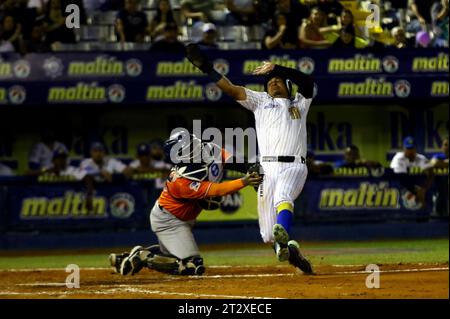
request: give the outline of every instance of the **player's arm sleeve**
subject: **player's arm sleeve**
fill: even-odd
[[[258,92],[244,88],[246,95],[246,99],[244,100],[237,100],[237,102],[247,109],[254,112],[263,101],[263,96],[264,98],[265,93],[261,92]]]
[[[244,183],[241,179],[237,179],[235,180],[219,183],[212,183],[207,192],[206,197],[210,197],[223,196],[233,193],[245,187]]]
[[[292,82],[298,86],[298,92],[303,96],[308,99],[314,98],[316,90],[316,86],[313,78],[310,76],[298,70],[281,66],[276,64],[273,70],[285,74],[287,78],[289,78]]]

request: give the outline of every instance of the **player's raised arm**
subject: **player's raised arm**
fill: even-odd
[[[235,85],[228,79],[224,76],[219,73],[214,69],[212,64],[205,55],[196,44],[190,44],[186,46],[186,56],[191,63],[198,68],[204,73],[208,75],[217,85],[223,92],[230,96],[237,101],[241,101],[246,99],[246,92],[244,87]]]

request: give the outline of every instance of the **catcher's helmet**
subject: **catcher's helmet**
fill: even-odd
[[[292,97],[292,83],[290,79],[286,77],[286,75],[282,72],[281,72],[274,70],[265,75],[264,84],[264,89],[268,94],[268,83],[272,78],[277,77],[282,78],[286,86],[288,94],[288,98],[291,99]]]
[[[200,139],[184,130],[181,130],[170,137],[164,144],[164,149],[166,156],[175,167],[175,170],[179,175],[192,180],[199,181],[205,180],[208,176],[209,165],[213,163],[214,159],[214,154],[215,144],[204,142]]]

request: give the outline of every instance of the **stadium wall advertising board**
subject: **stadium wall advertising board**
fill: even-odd
[[[0,202],[1,217],[7,230],[26,229],[97,229],[130,228],[145,229],[149,227],[148,215],[161,190],[154,187],[153,180],[140,180],[98,185],[94,199],[92,212],[88,212],[84,203],[84,187],[82,183],[70,182],[47,181],[43,183],[17,183],[17,178],[9,178],[9,182],[2,179],[0,183],[7,186],[0,189],[1,196],[4,200]],[[429,192],[424,206],[408,191],[401,179],[388,171],[374,172],[359,169],[340,176],[313,178],[308,180],[300,197],[295,204],[296,215],[304,221],[351,220],[384,219],[389,220],[428,217],[436,207],[435,198],[439,192],[448,194],[448,169],[436,172],[437,177],[447,182],[447,189],[441,189],[435,185]],[[213,211],[203,211],[197,220],[205,222],[257,221],[257,193],[249,187],[237,193],[224,197],[220,209]],[[421,181],[424,177],[419,174],[410,177],[414,182]]]
[[[131,53],[80,53],[30,54],[24,57],[14,54],[0,54],[0,104],[39,104],[128,103],[137,104],[157,102],[210,102],[228,100],[216,86],[180,55],[160,54],[153,54],[142,52]],[[327,101],[357,99],[443,99],[449,95],[449,82],[448,49],[432,49],[424,50],[413,49],[409,50],[386,50],[382,52],[358,51],[336,51],[322,50],[270,52],[262,51],[231,51],[213,51],[207,52],[218,70],[237,83],[256,90],[262,90],[262,79],[250,75],[255,67],[265,60],[270,60],[276,63],[290,67],[295,67],[306,73],[313,74],[319,86],[318,101]]]

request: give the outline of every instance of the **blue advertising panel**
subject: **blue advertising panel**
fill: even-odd
[[[113,53],[76,53],[30,54],[23,57],[16,54],[0,54],[0,104],[94,104],[115,103],[146,104],[154,102],[209,102],[229,100],[213,83],[182,56],[178,55],[137,52],[117,52]],[[214,63],[216,69],[238,84],[257,90],[263,90],[262,77],[253,76],[252,71],[265,60],[289,67],[297,68],[303,72],[314,76],[319,88],[318,101],[385,99],[434,99],[441,102],[448,96],[449,82],[448,49],[385,50],[381,52],[313,50],[303,51],[209,51],[208,55]]]

